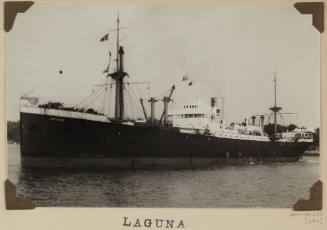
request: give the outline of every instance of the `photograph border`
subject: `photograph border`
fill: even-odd
[[[186,4],[261,4],[275,4],[293,5],[301,14],[313,14],[312,24],[321,32],[320,39],[320,123],[321,130],[320,141],[320,179],[311,188],[311,194],[308,200],[299,200],[292,209],[266,208],[262,209],[246,208],[239,209],[223,208],[100,208],[36,208],[28,198],[16,197],[16,187],[6,179],[7,175],[6,112],[7,103],[6,88],[7,84],[6,75],[6,49],[7,38],[6,33],[0,37],[1,47],[1,67],[2,76],[0,87],[0,97],[3,108],[0,112],[0,178],[2,185],[0,196],[0,226],[7,226],[11,229],[44,229],[46,223],[47,229],[89,229],[90,227],[98,229],[127,229],[122,223],[124,217],[144,219],[152,217],[157,217],[163,219],[172,218],[176,220],[183,219],[187,229],[215,229],[219,228],[226,229],[245,228],[244,224],[250,224],[251,229],[259,229],[273,223],[273,227],[304,229],[308,227],[315,229],[323,229],[327,226],[326,199],[322,199],[326,186],[326,143],[326,120],[327,94],[324,90],[327,86],[326,69],[327,57],[327,37],[324,28],[326,9],[322,2],[308,1],[304,2],[290,1],[272,1],[268,0],[260,1],[221,1],[207,0],[203,1],[197,0],[186,1],[182,0],[153,0],[149,1],[143,0],[101,1],[88,1],[82,0],[64,1],[60,0],[56,1],[41,0],[34,3],[58,3],[62,4],[73,3],[129,3]],[[6,3],[1,4],[2,20],[2,29],[10,31],[11,25],[10,21],[15,19],[15,11],[22,13],[32,6],[28,0],[23,7],[6,8]],[[308,218],[317,219],[322,218],[322,223],[307,223]],[[35,210],[14,210],[27,208]],[[60,219],[57,223],[54,219]],[[298,212],[293,210],[306,211]]]

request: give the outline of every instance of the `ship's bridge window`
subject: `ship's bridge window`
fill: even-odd
[[[185,109],[188,108],[198,108],[198,106],[196,105],[185,105],[181,107]]]
[[[188,118],[203,118],[204,116],[204,114],[184,114],[183,117]]]

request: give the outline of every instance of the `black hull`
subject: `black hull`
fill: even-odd
[[[55,117],[44,115],[28,113],[21,113],[21,146],[22,166],[42,166],[46,167],[57,166],[67,167],[72,166],[102,166],[111,168],[120,167],[124,168],[137,167],[157,167],[161,168],[207,166],[226,164],[231,164],[267,162],[290,162],[297,161],[308,147],[309,143],[299,142],[283,142],[244,140],[221,138],[196,134],[181,133],[177,128],[161,128],[157,127],[125,125],[117,123],[110,123],[72,118]]]

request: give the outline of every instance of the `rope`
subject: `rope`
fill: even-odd
[[[103,90],[103,88],[98,88],[100,89],[95,92],[93,92],[91,96],[93,97],[89,97],[85,102],[84,100],[84,103],[79,106],[83,108],[84,108],[89,104],[91,104],[89,103],[95,99],[93,98],[96,98],[101,90]]]
[[[109,98],[108,103],[108,113],[111,112],[111,100],[112,96],[111,95],[113,91],[112,89],[112,85],[110,85],[109,91],[108,95],[109,93],[108,98]]]
[[[105,108],[107,103],[105,102],[107,102],[108,94],[108,85],[109,77],[106,77],[105,93],[103,99],[102,108],[101,108],[103,115],[105,112]],[[110,62],[109,65],[110,67]],[[110,87],[109,90],[111,89]],[[109,67],[108,68],[109,70]]]
[[[88,107],[92,104],[93,104],[93,103],[101,94],[102,96],[102,92],[103,93],[105,88],[103,88],[99,91],[98,95],[97,95],[92,99],[94,100],[91,100],[88,104],[83,107],[83,108]]]
[[[101,90],[101,87],[104,87],[102,86],[100,87],[94,92],[94,89],[92,89],[91,93],[85,98],[81,101],[79,102],[75,105],[72,107],[79,107],[85,103],[86,104],[92,96],[94,96],[97,92]]]
[[[135,91],[134,93],[133,89],[129,90],[127,90],[127,92],[130,98],[131,108],[132,108],[132,112],[136,113],[140,113],[138,115],[143,113],[141,108],[139,106],[135,106],[139,103],[136,100],[136,98],[138,98],[136,94],[135,96]]]
[[[93,94],[93,92],[91,92],[88,96],[81,101],[76,104],[73,106],[74,108],[79,107],[82,103],[90,98]]]

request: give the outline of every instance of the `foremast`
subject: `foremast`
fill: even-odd
[[[272,110],[274,113],[274,133],[273,138],[276,139],[277,137],[277,114],[282,108],[277,106],[277,85],[276,87],[277,82],[276,71],[274,71],[274,81],[273,79],[274,83],[274,107],[271,107],[270,110]]]
[[[119,41],[119,30],[121,29],[119,26],[120,21],[119,20],[119,14],[118,12],[117,19],[117,30],[116,59],[116,71],[113,73],[109,74],[110,77],[114,80],[115,80],[116,85],[115,102],[115,119],[118,120],[123,120],[124,118],[124,95],[123,91],[124,79],[127,75],[127,74],[124,70],[124,66],[123,57],[124,53],[123,46],[120,46]]]

